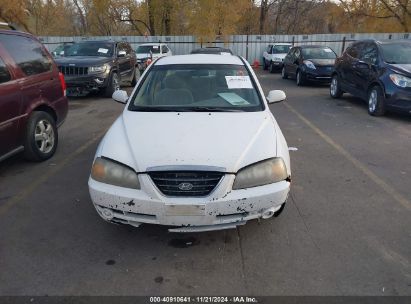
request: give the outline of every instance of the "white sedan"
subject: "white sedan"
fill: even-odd
[[[291,175],[289,154],[286,141],[277,123],[269,109],[268,104],[285,100],[284,92],[276,90],[270,92],[266,98],[250,65],[242,57],[198,54],[167,57],[160,58],[152,63],[142,76],[130,97],[123,91],[116,91],[112,97],[117,101],[126,104],[124,111],[111,127],[102,140],[96,152],[88,184],[92,201],[99,215],[108,222],[138,226],[144,223],[172,226],[168,231],[179,232],[206,231],[233,228],[250,220],[261,218],[266,219],[281,214],[290,191]]]

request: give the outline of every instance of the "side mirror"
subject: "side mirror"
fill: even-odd
[[[286,94],[281,90],[273,90],[269,92],[267,97],[266,98],[269,104],[280,102],[285,100],[286,98]]]
[[[125,57],[126,55],[126,51],[121,50],[121,51],[118,52],[118,57]]]
[[[127,92],[123,90],[117,90],[113,93],[112,97],[115,101],[120,103],[125,104],[127,103],[128,97]]]

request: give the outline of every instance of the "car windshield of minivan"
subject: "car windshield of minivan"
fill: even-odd
[[[336,57],[336,53],[335,55],[334,51],[329,48],[303,48],[302,50],[303,58],[306,59],[335,59]]]
[[[274,47],[273,45],[272,53],[275,54],[283,54],[288,53],[288,50],[289,52],[291,46],[287,45],[275,45]]]
[[[144,46],[139,46],[136,51],[136,53],[142,54],[146,54],[152,52],[150,53],[156,54],[160,53],[160,47],[158,45],[150,46],[146,45]]]
[[[111,57],[113,53],[113,44],[109,43],[101,43],[92,42],[88,43],[77,43],[69,47],[65,52],[65,56],[94,56],[107,57]]]
[[[389,44],[382,44],[381,46],[382,50],[382,54],[385,62],[393,64],[411,64],[411,43],[391,43]]]
[[[254,83],[247,70],[244,66],[238,65],[186,64],[188,65],[158,65],[152,67],[135,94],[132,98],[130,105],[129,110],[134,111],[168,111],[179,112],[183,111],[196,112],[215,112],[260,111],[264,109],[263,104],[258,94]]]

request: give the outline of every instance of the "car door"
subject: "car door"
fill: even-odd
[[[286,73],[289,74],[290,74],[291,69],[291,65],[294,60],[294,56],[296,48],[292,47],[286,56],[284,60],[284,68]]]
[[[265,60],[267,63],[267,65],[270,59],[270,56],[272,48],[273,45],[268,45],[266,49],[263,54],[263,56]]]
[[[19,83],[13,74],[11,66],[6,64],[5,55],[1,56],[4,52],[1,46],[1,39],[0,41],[0,114],[0,159],[6,154],[17,148],[18,143],[17,139],[18,135],[18,127],[21,116],[21,92]]]
[[[289,71],[288,73],[293,76],[296,76],[298,67],[299,67],[299,63],[301,55],[301,48],[297,47],[296,46],[294,53],[292,57],[292,61],[290,63]]]
[[[345,63],[344,67],[344,71],[345,75],[344,80],[348,87],[348,91],[354,95],[359,96],[360,92],[359,92],[357,83],[359,80],[359,76],[358,74],[360,57],[361,51],[364,47],[364,42],[357,42],[350,47],[348,55],[349,55],[348,59]]]
[[[122,80],[129,79],[132,71],[130,61],[130,52],[126,47],[124,43],[118,43],[117,48],[117,56],[119,71],[120,76]]]
[[[359,59],[353,68],[354,70],[354,84],[357,91],[360,97],[366,98],[369,85],[377,76],[378,54],[378,48],[374,42],[368,42],[364,43],[360,53]]]

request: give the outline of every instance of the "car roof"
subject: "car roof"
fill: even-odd
[[[240,65],[244,65],[243,61],[237,56],[227,55],[221,56],[217,56],[214,54],[191,54],[189,55],[179,55],[162,57],[161,59],[155,62],[155,65],[161,65],[184,64],[219,64]]]
[[[226,53],[233,54],[231,50],[227,48],[217,47],[205,47],[203,48],[199,48],[195,49],[190,52],[192,54],[217,54]]]
[[[142,44],[137,45],[139,46],[151,46],[162,45],[165,43],[146,43]]]
[[[101,42],[106,43],[114,43],[112,44],[122,42],[128,43],[125,41],[117,41],[109,39],[102,39],[100,40],[86,40],[76,41],[73,43],[103,43]]]
[[[389,44],[398,43],[402,43],[406,42],[407,43],[411,43],[411,40],[409,39],[395,39],[393,40],[386,39],[382,40],[372,40],[375,42],[379,44]]]
[[[319,45],[299,45],[296,47],[305,48],[330,48],[329,46]]]
[[[278,43],[274,42],[269,44],[270,45],[288,45],[286,46],[291,45],[293,44],[289,43]]]

